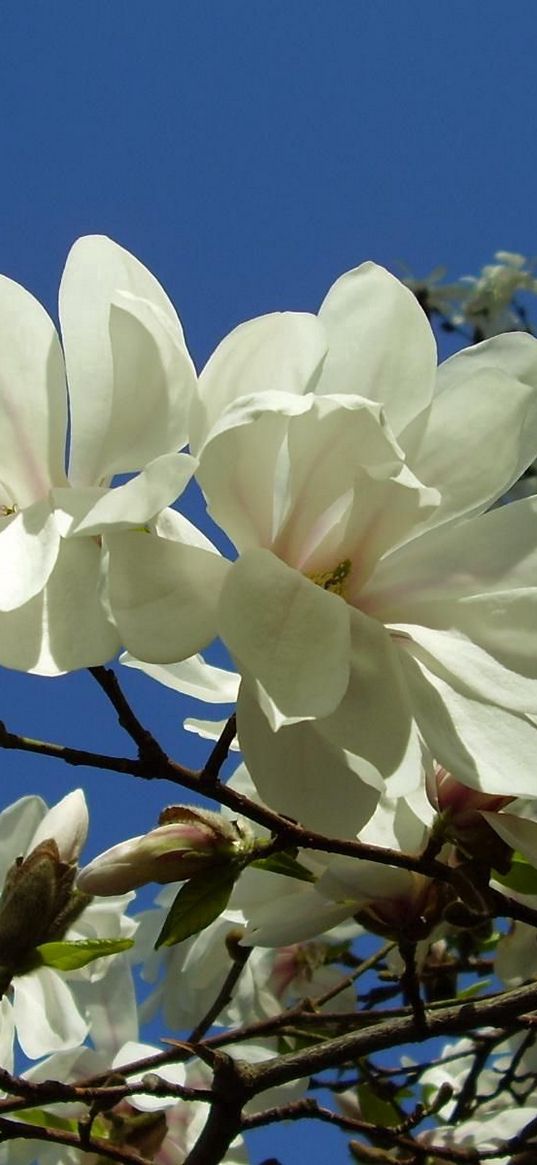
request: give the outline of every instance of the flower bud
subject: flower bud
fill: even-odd
[[[38,827],[28,848],[28,852],[35,849],[40,843],[52,837],[57,845],[59,858],[65,863],[76,863],[87,837],[89,819],[87,806],[84,794],[81,789],[77,789],[67,795],[48,811]]]
[[[18,859],[8,872],[0,900],[0,944],[3,979],[7,970],[13,973],[21,966],[35,947],[49,938],[49,931],[69,903],[76,868],[60,861],[56,842],[48,838],[32,850],[28,857]]]
[[[217,865],[250,847],[250,838],[245,829],[237,823],[228,821],[219,814],[206,810],[183,806],[173,806],[161,815],[162,824],[145,835],[129,839],[104,852],[80,872],[77,883],[79,889],[92,894],[113,895],[130,891],[149,882],[166,883],[189,879],[211,866]]]
[[[445,818],[442,827],[442,835],[454,842],[460,851],[469,857],[476,858],[486,855],[487,863],[500,870],[508,870],[510,862],[510,854],[504,845],[500,844],[494,832],[484,819],[481,810],[492,814],[498,812],[515,799],[511,795],[488,794],[480,790],[467,787],[461,783],[449,772],[440,766],[435,766],[434,774],[427,782],[427,792],[430,802]]]

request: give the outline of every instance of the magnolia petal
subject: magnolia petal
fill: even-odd
[[[440,392],[449,391],[458,384],[481,370],[499,369],[511,378],[533,389],[537,389],[537,347],[534,337],[524,332],[517,331],[498,335],[475,345],[470,346],[456,353],[442,364],[438,371],[438,388]]]
[[[124,652],[118,661],[125,666],[140,670],[161,684],[186,695],[210,704],[235,703],[238,695],[240,678],[236,673],[208,664],[199,653],[178,663],[165,666],[145,663]]]
[[[227,720],[215,721],[204,720],[192,717],[188,717],[183,722],[183,727],[185,731],[194,733],[204,739],[215,741],[219,739],[228,722]],[[240,747],[235,737],[229,746],[230,751],[240,751]]]
[[[9,868],[17,858],[25,855],[31,840],[40,823],[47,811],[47,806],[43,799],[33,794],[19,799],[0,813],[0,885],[3,885]]]
[[[412,659],[408,648],[400,655],[416,718],[424,738],[436,760],[465,785],[492,794],[519,796],[533,796],[535,791],[535,761],[537,738],[535,726],[526,718],[468,697],[456,691],[422,664]]]
[[[378,480],[374,473],[365,473],[356,477],[352,500],[341,534],[342,539],[338,559],[348,558],[352,566],[345,592],[348,601],[359,604],[364,583],[373,572],[380,558],[395,545],[399,544],[423,525],[429,516],[435,512],[439,498],[436,490],[422,486],[404,464],[396,475],[388,480]]]
[[[130,965],[129,957],[126,953],[111,957],[101,961],[106,962],[106,973],[99,978],[81,979],[70,984],[78,1003],[90,1026],[92,1042],[99,1051],[107,1054],[107,1063],[117,1053],[127,1040],[137,1038],[138,1026],[135,991]]]
[[[278,554],[302,569],[313,570],[321,569],[321,562],[337,552],[345,526],[346,511],[357,494],[361,499],[361,514],[368,513],[368,503],[362,499],[369,483],[380,487],[401,471],[403,464],[401,451],[391,437],[378,406],[358,397],[349,396],[335,397],[309,397],[310,406],[289,420],[287,445],[288,479],[282,525],[274,542]]]
[[[430,828],[433,823],[435,814],[427,798],[423,784],[408,796],[392,797],[392,782],[389,783],[387,795],[382,797],[373,817],[360,834],[360,841],[385,848],[397,849],[411,853],[419,853],[427,843]]]
[[[65,482],[64,464],[67,421],[67,396],[62,352],[54,326],[44,309],[25,289],[4,276],[0,276],[0,346],[2,353],[0,373],[0,412],[3,420],[0,429],[0,502],[21,509],[44,497],[51,485]]]
[[[373,785],[369,774],[370,766],[345,752],[343,746],[322,732],[324,721],[308,721],[282,727],[274,733],[248,684],[242,683],[237,709],[238,738],[250,775],[263,802],[276,811],[297,820],[306,827],[332,836],[355,837],[374,812],[380,795],[380,788]]]
[[[7,518],[0,518],[0,553],[4,567],[0,574],[0,611],[11,611],[21,607],[43,590],[56,564],[60,547],[60,536],[47,499],[35,503],[23,511]]]
[[[137,931],[137,922],[124,912],[135,897],[134,892],[123,895],[95,900],[89,904],[69,929],[68,936],[70,940],[102,938],[106,939],[131,938]],[[84,978],[94,981],[107,975],[112,962],[108,956],[103,956],[84,967]]]
[[[236,887],[233,900],[239,902],[247,921],[246,933],[240,944],[267,947],[283,947],[315,937],[331,929],[348,918],[353,912],[347,903],[328,902],[318,894],[314,885],[267,872],[251,869],[242,875]],[[256,883],[260,892],[256,895]]]
[[[206,438],[219,415],[238,398],[271,390],[300,394],[308,390],[311,382],[321,365],[326,352],[326,340],[323,326],[314,315],[286,312],[271,314],[247,321],[232,331],[220,344],[212,355],[199,378],[198,393],[192,409],[190,431],[190,445],[195,452]]]
[[[60,288],[60,313],[70,393],[72,431],[71,480],[76,484],[102,483],[115,473],[134,471],[161,453],[172,451],[184,443],[186,414],[194,384],[194,375],[178,318],[167,296],[151,273],[128,252],[104,236],[90,236],[77,240],[68,257]]]
[[[128,1040],[115,1057],[112,1065],[115,1070],[120,1070],[122,1066],[143,1060],[158,1053],[161,1049],[133,1040]],[[173,1107],[177,1104],[177,1097],[158,1097],[142,1091],[136,1093],[129,1099],[137,1109],[148,1112]],[[173,1085],[184,1085],[186,1078],[185,1066],[180,1063],[159,1065],[157,1074],[160,1079]],[[141,1082],[147,1073],[142,1070],[137,1073],[129,1073],[129,1082],[133,1084]]]
[[[167,540],[151,533],[134,531],[111,536],[107,539],[110,555],[109,584],[111,605],[122,641],[134,656],[151,663],[171,663],[190,656],[211,642],[217,632],[216,614],[219,596],[229,564],[218,554],[200,547]]]
[[[241,552],[251,547],[270,544],[274,535],[275,513],[278,503],[277,468],[288,427],[289,415],[286,406],[303,410],[307,407],[307,401],[284,394],[271,393],[240,404],[228,412],[211,434],[211,438],[202,451],[197,479],[205,494],[210,515],[226,532]]]
[[[103,581],[101,551],[90,538],[77,541],[62,542],[55,567],[42,593],[14,611],[0,613],[0,663],[7,667],[42,675],[57,675],[80,668],[104,663],[113,657],[119,646],[119,639],[102,598]]]
[[[25,975],[16,977],[13,982],[13,1007],[18,1039],[25,1054],[32,1060],[51,1052],[67,1050],[82,1043],[88,1032],[88,1027],[77,1008],[67,984],[60,974],[47,966]]]
[[[422,481],[438,488],[442,501],[428,524],[434,526],[457,517],[481,512],[507,491],[535,456],[537,451],[537,392],[533,387],[520,383],[492,364],[488,367],[473,366],[463,359],[457,366],[461,379],[449,376],[450,384],[435,396],[420,447],[412,459],[412,469]],[[440,368],[439,385],[443,384]]]
[[[533,866],[537,866],[537,822],[504,812],[496,813],[480,810],[481,815],[502,839],[513,849],[521,853]]]
[[[354,913],[367,902],[376,902],[403,899],[411,896],[416,877],[410,871],[362,859],[358,861],[350,858],[340,857],[332,860],[318,881],[317,888],[319,894],[335,902],[353,903],[353,908],[348,914]]]
[[[232,565],[222,589],[218,615],[219,631],[240,668],[259,682],[284,717],[307,719],[328,715],[340,702],[348,684],[350,639],[349,608],[340,597],[322,589],[282,562],[266,549],[250,550]]]
[[[400,625],[393,629],[411,639],[413,655],[462,693],[515,712],[524,713],[537,710],[537,663],[534,669],[536,678],[521,675],[502,664],[498,659],[465,636],[456,632],[413,625]],[[400,644],[404,651],[405,640]]]
[[[188,455],[171,453],[162,456],[149,463],[140,473],[124,484],[100,494],[92,504],[89,490],[79,490],[61,491],[65,510],[68,506],[74,515],[71,527],[62,536],[88,536],[122,531],[143,526],[159,512],[172,503],[183,491],[193,474],[197,462]],[[77,515],[79,496],[80,492],[80,508]],[[69,492],[73,498],[64,497]]]
[[[533,1127],[537,1117],[537,1108],[526,1105],[518,1107],[511,1102],[512,1107],[508,1108],[504,1105],[496,1111],[483,1112],[478,1109],[478,1118],[473,1120],[464,1120],[459,1124],[439,1125],[418,1135],[422,1145],[456,1146],[461,1146],[463,1153],[489,1154],[481,1160],[487,1160],[488,1165],[513,1165],[517,1158],[503,1152],[504,1146],[513,1138],[521,1133],[529,1124]],[[489,1155],[496,1149],[500,1155],[493,1158]]]
[[[14,1064],[14,1046],[15,1028],[12,1004],[5,995],[0,1002],[0,1063],[5,1071],[9,1072],[13,1072]]]
[[[457,619],[454,600],[465,599],[534,588],[537,575],[537,498],[529,497],[463,522],[425,532],[383,558],[366,584],[360,597],[360,606],[385,622],[443,625],[442,604],[451,604],[448,617]]]
[[[89,824],[89,814],[83,790],[79,788],[68,794],[47,812],[34,834],[28,847],[28,852],[34,849],[43,841],[51,838],[57,843],[60,859],[64,862],[73,863],[77,861],[86,840]]]
[[[355,754],[358,772],[360,757],[383,778],[394,778],[404,770],[409,783],[408,788],[414,788],[420,781],[422,769],[421,754],[416,736],[411,707],[397,649],[383,625],[374,619],[370,619],[357,610],[351,610],[351,669],[348,689],[336,710],[319,723],[319,730],[328,741]]]
[[[436,367],[436,346],[432,331],[424,313],[411,292],[383,268],[369,261],[341,276],[329,291],[320,309],[319,316],[327,331],[329,348],[316,389],[319,393],[353,393],[383,404],[392,429],[397,434],[430,403],[433,391]]]

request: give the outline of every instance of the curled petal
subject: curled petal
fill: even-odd
[[[316,317],[305,313],[286,312],[267,315],[242,323],[224,339],[210,358],[199,379],[199,391],[192,410],[190,443],[195,452],[205,440],[219,415],[238,398],[272,390],[300,395],[308,391],[326,353],[326,340],[323,326]]]
[[[70,393],[72,436],[70,478],[76,484],[103,484],[115,473],[135,471],[160,454],[180,448],[186,438],[186,418],[194,383],[194,372],[184,342],[181,326],[169,299],[151,273],[128,252],[104,236],[88,236],[77,241],[68,256],[60,288],[60,314]]]
[[[196,463],[188,454],[165,454],[151,462],[139,473],[126,483],[106,491],[91,489],[54,490],[52,496],[60,511],[58,516],[63,536],[88,536],[139,528],[151,520],[155,515],[173,502],[183,491],[194,471]]]

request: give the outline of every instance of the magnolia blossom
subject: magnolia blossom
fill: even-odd
[[[112,894],[123,893],[152,881],[163,884],[187,879],[195,876],[204,870],[232,858],[248,847],[249,837],[246,831],[211,811],[188,806],[173,806],[162,813],[160,825],[149,833],[120,843],[101,854],[80,872],[77,881],[78,888],[87,893]]]
[[[30,969],[25,965],[34,947],[51,939],[114,938],[129,937],[137,926],[122,915],[128,898],[116,899],[103,909],[99,903],[91,903],[58,930],[66,901],[60,889],[70,866],[75,863],[86,837],[88,817],[84,794],[76,789],[49,811],[40,797],[24,797],[0,813],[0,882],[4,887],[0,901],[1,971],[4,996],[2,1001],[3,1015],[2,1038],[15,1031],[23,1051],[31,1058],[81,1045],[88,1033],[87,985],[97,983],[113,967],[113,959],[102,958],[81,970],[64,973],[45,965]],[[59,894],[56,906],[48,883],[57,878]],[[99,992],[97,988],[94,1000],[95,1018],[98,1023]],[[39,864],[36,855],[44,853],[44,861]]]
[[[235,909],[227,908],[219,918],[199,934],[173,947],[152,951],[155,941],[162,927],[165,913],[171,906],[171,896],[167,890],[158,895],[154,908],[140,915],[135,956],[144,963],[143,978],[156,985],[143,1006],[143,1019],[150,1019],[160,1010],[168,1026],[175,1032],[198,1023],[211,1007],[232,966],[230,945],[242,939],[247,946],[249,939],[245,931],[248,909],[245,892],[245,911],[237,907],[245,890],[241,879],[234,899]],[[341,982],[341,971],[326,964],[331,949],[342,936],[337,931],[325,936],[322,942],[252,947],[230,1000],[214,1020],[215,1025],[251,1023],[278,1014],[283,1008],[302,998],[320,995]],[[268,875],[263,888],[271,894],[273,907],[279,900],[290,933],[293,927],[285,898],[291,879]],[[348,986],[330,1004],[330,1009],[352,1010],[355,1000],[353,989]],[[263,880],[259,871],[258,898],[262,906],[269,896],[260,897]],[[294,933],[300,932],[301,918],[294,914]],[[316,904],[322,915],[323,902],[317,898]],[[353,925],[351,938],[361,929]]]
[[[461,296],[461,312],[455,322],[466,322],[472,325],[480,339],[519,329],[521,325],[521,318],[513,308],[513,297],[520,291],[537,292],[537,280],[535,276],[535,262],[518,253],[499,251],[495,254],[496,263],[484,265],[478,277],[464,276],[461,282],[467,293]]]
[[[537,1118],[537,1096],[535,1088],[535,1073],[536,1059],[532,1041],[527,1041],[526,1033],[518,1033],[509,1039],[492,1047],[490,1058],[473,1080],[475,1098],[469,1118],[456,1120],[457,1104],[470,1073],[476,1073],[476,1043],[466,1038],[445,1046],[437,1064],[425,1070],[421,1076],[421,1082],[429,1094],[443,1086],[449,1085],[448,1099],[441,1105],[437,1117],[442,1123],[419,1134],[418,1139],[423,1145],[474,1150],[478,1153],[492,1153],[498,1149],[498,1154],[486,1158],[493,1165],[508,1165],[515,1160],[510,1153],[501,1153],[501,1146],[514,1137],[521,1135],[526,1127],[533,1124]],[[509,1072],[509,1098],[497,1083]],[[433,1157],[434,1163],[440,1163],[440,1158]]]
[[[530,498],[490,513],[482,512],[516,480],[537,449],[537,341],[525,334],[498,337],[451,358],[437,372],[434,340],[428,322],[411,293],[383,270],[368,263],[338,280],[316,316],[266,317],[243,326],[224,341],[202,375],[191,427],[201,483],[212,515],[234,541],[240,555],[234,563],[181,541],[126,532],[122,557],[111,564],[111,601],[123,641],[135,657],[162,664],[188,657],[218,634],[229,649],[243,678],[238,705],[239,739],[260,795],[273,806],[294,816],[293,791],[300,771],[314,803],[327,767],[344,766],[350,783],[356,773],[378,791],[389,777],[394,795],[419,781],[423,758],[432,755],[464,783],[490,792],[522,794],[534,789],[535,731],[526,715],[537,707],[535,626],[537,503]],[[358,826],[372,814],[374,798]],[[148,564],[140,578],[140,554]]]
[[[6,277],[0,277],[0,333],[2,353],[0,376],[0,549],[4,566],[0,574],[0,663],[26,671],[53,674],[103,662],[115,654],[120,642],[106,599],[106,559],[102,539],[109,530],[141,529],[181,493],[195,465],[189,455],[176,453],[187,441],[186,420],[195,377],[176,312],[156,280],[136,259],[105,237],[91,236],[78,240],[70,252],[59,289],[63,352],[52,321],[28,291]],[[140,471],[138,476],[110,491],[113,477]],[[69,428],[69,471],[65,471],[68,424]]]

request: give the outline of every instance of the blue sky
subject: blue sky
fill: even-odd
[[[419,275],[444,262],[453,277],[476,270],[499,248],[535,255],[536,154],[532,128],[535,118],[537,13],[531,0],[521,0],[514,13],[498,1],[436,5],[424,0],[155,0],[151,5],[143,0],[51,0],[46,4],[7,1],[0,10],[0,270],[23,283],[55,314],[57,285],[66,254],[77,235],[106,232],[140,257],[161,280],[180,312],[194,359],[201,366],[220,337],[243,318],[282,307],[315,310],[329,285],[341,272],[370,257],[398,272],[403,261]],[[105,751],[123,751],[126,745],[100,692],[87,674],[49,682],[1,671],[1,716],[13,730]],[[19,754],[2,754],[2,804],[25,792],[40,792],[51,801],[82,780],[94,814],[89,854],[152,824],[161,805],[174,799],[172,789],[142,786],[111,775],[72,771]],[[181,732],[181,708],[173,695],[130,673],[121,677],[141,716],[179,760],[198,764],[204,751]],[[327,1159],[318,1136],[306,1138],[310,1162]],[[330,1135],[329,1142],[344,1159],[343,1139]],[[296,1147],[305,1128],[288,1131]],[[283,1163],[292,1159],[291,1148],[279,1150]]]

